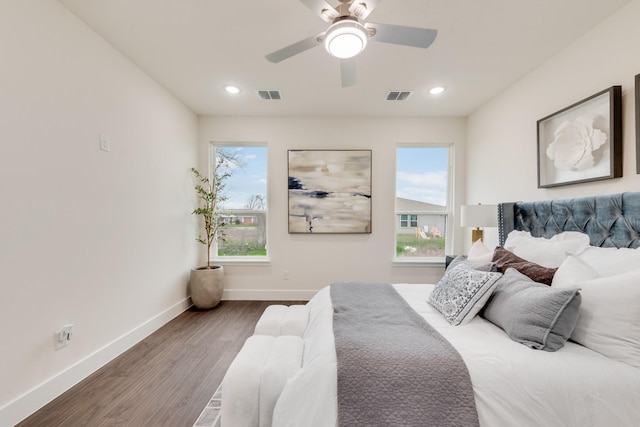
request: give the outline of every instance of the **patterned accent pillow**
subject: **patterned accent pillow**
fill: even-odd
[[[462,263],[452,269],[446,271],[444,276],[436,285],[429,298],[428,302],[446,318],[449,323],[455,326],[466,324],[480,311],[490,297],[502,273],[479,271],[468,265]]]

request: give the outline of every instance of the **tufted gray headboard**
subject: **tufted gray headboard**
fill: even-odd
[[[543,201],[529,202],[502,203],[498,205],[498,221],[500,245],[503,245],[509,232],[516,230],[529,231],[532,236],[549,238],[563,231],[576,231],[588,234],[592,246],[609,247],[623,247],[636,248],[640,247],[640,192],[626,192],[617,194]]]

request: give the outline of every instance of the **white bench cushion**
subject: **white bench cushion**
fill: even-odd
[[[292,377],[301,368],[304,342],[301,337],[288,335],[276,337],[263,335],[255,335],[248,338],[229,368],[223,380],[223,387],[221,413],[222,425],[237,427],[270,427],[272,423],[273,411],[277,401],[288,379]]]
[[[307,326],[309,317],[308,307],[305,305],[294,305],[290,306],[282,305],[270,305],[265,310],[255,327],[254,335],[268,335],[273,336],[290,335],[302,337]]]

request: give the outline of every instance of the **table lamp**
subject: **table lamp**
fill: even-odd
[[[460,225],[463,227],[475,227],[472,231],[472,242],[476,242],[478,240],[483,240],[483,231],[481,227],[497,227],[497,205],[486,205],[479,204],[475,205],[461,205],[461,216]]]

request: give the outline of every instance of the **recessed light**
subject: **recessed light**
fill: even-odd
[[[427,92],[432,95],[437,95],[442,93],[445,91],[445,87],[439,86],[435,86],[437,87],[433,87]]]
[[[241,91],[240,90],[238,87],[229,85],[225,87],[225,91],[231,94],[237,94]]]

